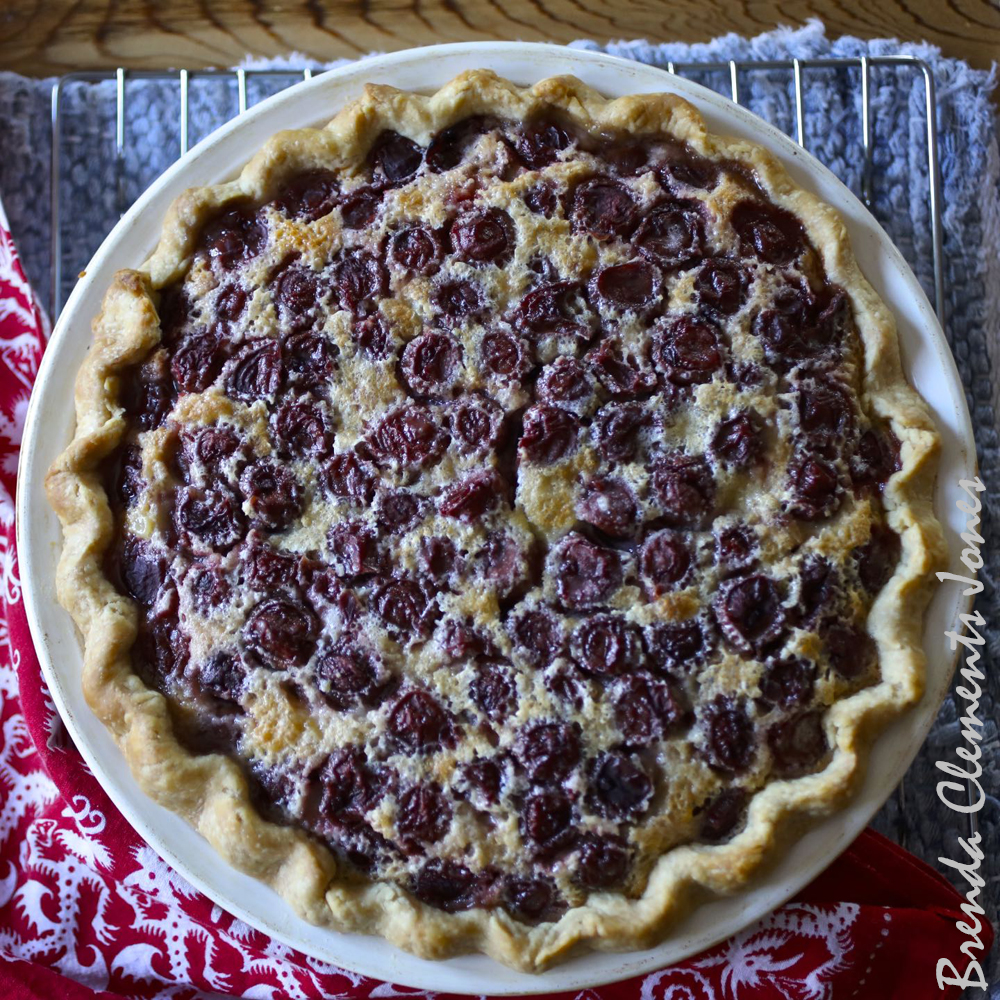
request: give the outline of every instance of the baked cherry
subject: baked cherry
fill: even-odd
[[[374,529],[367,525],[362,521],[339,521],[331,526],[327,535],[327,549],[330,554],[332,567],[338,575],[346,577],[355,577],[374,573],[380,570],[382,563],[382,556]]]
[[[715,562],[723,576],[739,572],[744,572],[752,568],[756,562],[758,550],[757,534],[749,525],[735,524],[718,530],[715,536],[714,554]]]
[[[386,580],[379,584],[373,592],[371,604],[375,612],[389,631],[399,638],[406,639],[415,635],[424,636],[430,633],[438,613],[436,602],[428,601],[428,596],[415,581],[403,578]]]
[[[744,788],[737,787],[723,789],[705,803],[699,815],[699,838],[710,843],[717,843],[729,838],[744,816],[749,796]]]
[[[453,250],[458,259],[475,266],[490,264],[505,265],[512,259],[516,242],[513,222],[505,211],[499,208],[488,208],[467,213],[461,216],[452,224],[450,233]]]
[[[385,295],[387,290],[387,277],[384,265],[379,258],[369,251],[361,248],[352,248],[342,251],[333,268],[333,280],[341,308],[362,316],[370,314],[374,311],[377,300]]]
[[[277,301],[282,319],[293,329],[299,329],[308,324],[320,294],[320,290],[316,273],[310,267],[293,263],[282,267],[274,286],[274,296]]]
[[[144,607],[150,607],[155,604],[168,575],[167,563],[161,551],[148,542],[129,534],[124,540],[118,561],[118,574],[128,594]]]
[[[565,355],[560,355],[540,373],[536,386],[536,395],[541,401],[565,408],[581,415],[593,397],[594,383],[587,369],[575,358]]]
[[[696,153],[688,146],[678,144],[667,149],[658,168],[661,184],[668,190],[672,190],[678,185],[694,189],[711,190],[717,186],[720,171],[718,165],[709,159]]]
[[[225,551],[232,547],[244,534],[244,519],[242,510],[235,496],[226,488],[206,489],[191,486],[178,489],[174,512],[174,523],[179,533],[200,550],[209,549]]]
[[[784,633],[786,625],[786,612],[783,606],[781,590],[776,581],[760,573],[727,581],[720,586],[714,604],[715,615],[722,633],[735,648],[747,652],[762,648],[779,639]]]
[[[185,392],[204,392],[216,379],[221,371],[225,356],[225,347],[215,333],[202,331],[192,334],[184,339],[177,348],[171,360],[170,369],[175,383],[179,389]]]
[[[285,380],[289,385],[302,390],[324,390],[337,369],[338,347],[324,335],[313,333],[301,333],[288,338],[284,343],[282,354],[283,367]]]
[[[468,524],[475,523],[502,502],[506,487],[497,473],[490,469],[484,469],[473,473],[447,487],[441,497],[439,504],[439,512],[446,517],[454,518]]]
[[[748,770],[756,757],[755,727],[748,714],[745,699],[720,694],[702,707],[698,714],[703,734],[703,751],[710,765],[716,769],[724,772],[737,773]]]
[[[567,795],[556,789],[548,789],[533,793],[525,799],[520,816],[520,829],[522,838],[532,845],[534,855],[548,858],[573,845],[576,835],[573,825],[573,807]]]
[[[323,653],[317,658],[315,673],[320,691],[332,706],[342,711],[354,708],[360,704],[370,708],[377,705],[384,693],[389,680],[389,675],[375,654],[358,646],[342,644]]]
[[[237,704],[242,697],[246,678],[246,671],[241,659],[231,651],[221,651],[214,654],[196,668],[197,685],[205,692],[218,700]]]
[[[267,239],[267,230],[255,211],[245,207],[239,207],[225,211],[208,222],[201,233],[201,245],[206,249],[210,259],[228,271],[255,257],[262,251]]]
[[[443,240],[435,230],[424,226],[411,226],[397,231],[391,238],[389,254],[390,260],[398,267],[412,274],[429,275],[436,271],[444,258],[445,251]]]
[[[253,525],[272,531],[279,532],[289,527],[302,510],[303,500],[301,487],[288,467],[266,459],[261,459],[246,468],[240,478],[240,489],[249,502]]]
[[[816,676],[816,664],[802,657],[793,656],[768,661],[759,682],[760,698],[764,705],[786,708],[802,705],[810,701],[813,695]]]
[[[788,472],[788,489],[791,496],[785,507],[792,515],[807,521],[813,521],[830,517],[839,507],[844,496],[840,475],[835,465],[814,454],[804,453],[790,462]]]
[[[668,529],[663,529],[648,536],[642,546],[639,557],[639,571],[645,591],[651,599],[656,599],[684,584],[688,576],[693,561],[691,552],[680,535]]]
[[[646,771],[633,759],[620,754],[603,754],[592,762],[588,770],[588,786],[586,801],[589,808],[597,814],[613,820],[634,820],[648,809],[653,794],[653,783]]]
[[[559,206],[559,201],[556,191],[552,185],[543,181],[526,189],[522,195],[523,201],[530,211],[546,218],[552,218]]]
[[[523,878],[515,876],[507,876],[503,881],[504,900],[503,905],[507,912],[520,921],[530,923],[536,923],[544,919],[553,920],[567,908],[550,878]]]
[[[385,130],[376,139],[368,154],[367,161],[375,180],[392,186],[404,183],[412,178],[420,168],[423,162],[423,148],[408,138],[392,130]]]
[[[566,722],[542,722],[533,724],[522,732],[515,747],[515,755],[523,768],[529,782],[538,785],[557,784],[567,777],[579,762],[581,750],[577,728]]]
[[[240,556],[243,579],[251,588],[263,593],[270,593],[294,587],[297,574],[297,556],[293,553],[281,552],[266,542],[256,531],[252,531],[241,551]]]
[[[141,430],[150,430],[161,426],[170,412],[176,398],[176,391],[172,381],[170,368],[164,351],[159,351],[139,369],[138,376],[132,378],[125,383],[122,402],[126,413]]]
[[[692,266],[705,255],[706,247],[705,224],[701,206],[695,201],[678,201],[658,206],[646,215],[633,240],[633,246],[646,258],[665,268],[676,269]]]
[[[723,349],[719,330],[712,321],[684,315],[663,320],[654,330],[652,349],[652,358],[655,366],[665,380],[676,386],[685,386],[710,382],[723,365]]]
[[[396,817],[396,827],[405,840],[412,839],[425,843],[434,843],[442,839],[448,831],[451,822],[452,810],[448,799],[436,782],[430,782],[412,786],[399,796]]]
[[[184,671],[189,661],[190,653],[190,641],[175,616],[160,616],[144,621],[140,626],[135,645],[132,649],[133,664],[140,678],[149,686],[163,692],[167,680],[178,678]]]
[[[803,627],[813,627],[825,613],[834,600],[840,584],[838,571],[824,558],[813,555],[807,557],[803,562],[799,577],[799,596],[796,610],[799,622]]]
[[[733,316],[747,303],[749,288],[753,280],[750,270],[744,265],[728,258],[714,257],[706,260],[695,277],[694,288],[699,306],[709,312],[722,316]]]
[[[502,782],[502,776],[500,768],[495,761],[488,759],[477,759],[465,765],[461,770],[462,777],[473,793],[480,801],[490,805],[496,804],[500,797]]]
[[[639,449],[640,432],[648,422],[648,414],[639,403],[609,403],[600,409],[592,422],[591,430],[594,443],[600,456],[609,462],[628,462],[635,458]]]
[[[481,115],[466,118],[436,133],[427,149],[425,160],[429,169],[434,172],[443,172],[454,168],[459,164],[470,146],[483,135],[494,130],[497,126],[497,120]]]
[[[515,592],[521,593],[528,587],[532,569],[530,554],[518,538],[506,531],[491,531],[474,557],[479,571],[500,597],[508,597]]]
[[[441,331],[430,330],[411,340],[404,349],[401,362],[402,373],[411,391],[418,395],[445,394],[454,388],[462,374],[462,347],[452,335]]]
[[[542,119],[523,125],[517,132],[514,142],[517,153],[527,166],[533,170],[538,170],[554,162],[559,157],[559,153],[571,145],[572,139],[568,131],[550,119]]]
[[[634,493],[624,480],[614,476],[596,476],[584,483],[577,505],[577,515],[583,521],[597,528],[605,534],[615,538],[625,538],[634,534],[638,528],[640,517],[638,504]]]
[[[855,451],[850,458],[850,471],[853,484],[856,490],[862,491],[881,492],[885,487],[890,477],[901,469],[899,442],[890,430],[886,429],[881,432],[869,427],[859,438]]]
[[[224,425],[198,427],[186,427],[180,432],[181,447],[177,455],[177,460],[186,478],[193,478],[198,469],[204,474],[201,478],[210,479],[226,476],[226,467],[231,459],[239,453],[241,446],[241,439],[232,427]]]
[[[504,414],[500,406],[488,397],[476,395],[461,396],[447,409],[447,426],[455,443],[463,454],[474,456],[482,456],[490,453],[499,445],[502,435]]]
[[[303,665],[311,658],[315,649],[319,626],[314,614],[303,606],[286,600],[268,599],[258,604],[249,615],[243,627],[242,634],[247,646],[256,653],[264,665],[274,669],[282,670]]]
[[[617,399],[628,399],[650,394],[656,391],[657,383],[656,374],[644,364],[643,360],[630,352],[616,338],[607,338],[588,353],[587,360],[593,373],[610,395]]]
[[[812,772],[830,749],[823,725],[821,711],[808,711],[774,723],[767,731],[767,741],[772,757],[772,772],[776,777],[787,778],[797,777]]]
[[[481,366],[483,370],[503,382],[519,382],[532,367],[532,360],[529,348],[525,341],[510,330],[499,327],[486,331],[482,338],[480,349]]]
[[[404,750],[415,752],[429,752],[443,744],[450,745],[453,739],[452,722],[449,715],[432,695],[422,689],[413,689],[402,695],[395,703],[389,713],[387,721],[389,733]]]
[[[342,196],[340,200],[340,209],[344,227],[350,230],[359,230],[368,227],[375,221],[385,193],[384,189],[379,187],[361,186]]]
[[[659,269],[649,261],[636,260],[631,262],[604,267],[595,274],[590,283],[591,299],[603,308],[623,312],[646,313],[661,301],[662,281]]]
[[[285,183],[281,195],[275,202],[276,207],[286,215],[308,222],[312,222],[329,214],[336,205],[340,185],[336,174],[332,171],[320,169],[300,174]]]
[[[508,622],[508,629],[516,651],[532,666],[538,668],[546,666],[564,650],[565,637],[561,624],[554,614],[544,608],[536,608],[521,611],[511,616]]]
[[[334,817],[344,822],[357,823],[368,812],[377,806],[385,794],[387,781],[384,772],[369,765],[364,748],[357,746],[347,746],[335,750],[327,759],[318,771],[317,778],[320,789],[320,809],[323,815]]]
[[[828,439],[841,437],[849,433],[853,423],[853,411],[850,400],[844,390],[832,382],[825,384],[811,380],[800,388],[795,397],[795,406],[799,430],[805,435],[807,444],[811,445]]]
[[[457,912],[483,905],[483,894],[488,890],[489,882],[483,875],[474,873],[466,867],[448,859],[432,858],[418,872],[411,885],[411,890],[416,898],[445,912]]]
[[[582,621],[576,628],[571,637],[571,653],[577,664],[588,674],[600,677],[609,677],[633,671],[641,664],[643,653],[640,631],[619,614],[597,614]]]
[[[267,338],[257,338],[245,342],[225,365],[223,372],[227,396],[249,404],[259,399],[271,399],[278,391],[282,378],[282,350],[278,341]]]
[[[694,674],[706,659],[711,651],[712,642],[703,623],[697,619],[691,619],[682,622],[658,623],[646,629],[646,643],[650,662],[659,670],[667,674],[685,675]]]
[[[490,721],[501,722],[515,712],[518,699],[517,687],[511,672],[498,662],[489,662],[480,666],[470,686],[470,694],[473,701]]]
[[[597,545],[572,531],[555,548],[551,557],[550,574],[554,580],[557,595],[561,603],[574,611],[605,603],[620,586],[623,578],[620,554],[613,549]]]
[[[901,541],[899,536],[887,526],[880,524],[872,524],[869,541],[854,552],[858,575],[864,589],[871,595],[877,594],[893,575],[901,553]]]
[[[589,833],[580,838],[579,851],[573,880],[587,889],[605,889],[620,885],[624,880],[631,865],[627,843],[619,837],[612,835],[602,835]]]
[[[524,414],[522,435],[520,441],[521,452],[527,460],[536,464],[548,465],[560,460],[576,448],[580,423],[577,418],[564,409],[543,404],[539,404],[528,409]]]
[[[657,458],[651,468],[651,486],[667,524],[674,527],[698,527],[711,515],[715,500],[715,482],[705,457],[674,453]]]
[[[763,421],[755,410],[744,409],[723,421],[718,425],[713,435],[710,448],[711,453],[717,462],[734,469],[745,470],[757,463],[762,456],[764,447],[763,432]]]
[[[669,682],[644,675],[623,677],[614,699],[614,710],[615,720],[626,744],[637,747],[646,747],[653,741],[661,738],[682,722],[685,712],[678,694]]]
[[[877,651],[874,641],[867,631],[859,625],[838,620],[823,624],[819,629],[828,662],[837,674],[847,680],[854,680],[866,674],[877,662]]]
[[[778,265],[789,265],[805,249],[806,239],[801,224],[792,213],[772,205],[750,200],[740,201],[733,209],[730,220],[739,242],[740,251],[744,257],[756,258],[766,263]]]
[[[378,479],[377,473],[370,464],[362,460],[353,452],[345,452],[334,455],[321,471],[321,480],[327,492],[333,496],[351,500],[362,506],[367,506],[371,502]]]
[[[627,187],[619,181],[604,177],[597,177],[586,181],[577,186],[572,195],[571,222],[574,231],[587,233],[599,240],[607,240],[616,237],[626,239],[631,235],[639,220],[639,207],[634,197]]]
[[[392,411],[378,423],[368,438],[368,445],[373,455],[381,464],[417,467],[435,462],[440,459],[448,442],[448,437],[436,422],[430,410],[423,405],[413,405]]]
[[[432,304],[445,321],[454,324],[459,324],[468,320],[482,318],[487,311],[489,304],[482,288],[477,282],[461,278],[455,278],[439,282],[432,290],[431,295]]]
[[[353,342],[361,353],[370,361],[383,361],[395,353],[395,338],[385,318],[379,314],[357,319],[353,324],[351,334]]]
[[[425,499],[417,494],[403,490],[395,492],[381,493],[376,504],[376,520],[381,531],[386,534],[399,534],[410,530],[423,518],[426,505]]]
[[[116,501],[120,500],[126,508],[133,506],[146,486],[143,476],[143,463],[141,451],[136,444],[130,444],[120,451],[112,467],[110,477],[113,483],[109,498],[114,506]]]
[[[193,562],[185,576],[185,583],[188,588],[194,608],[203,615],[210,615],[217,609],[228,605],[232,597],[232,588],[226,575],[221,566],[207,562]]]
[[[317,403],[309,401],[294,402],[286,401],[279,406],[271,421],[272,430],[279,453],[282,457],[305,459],[312,456],[325,454],[330,448],[332,436],[327,426],[327,421],[324,411]]]
[[[566,337],[574,341],[590,339],[591,324],[579,283],[571,281],[560,281],[543,285],[529,292],[510,313],[510,320],[515,328],[527,336],[537,339],[548,336]]]
[[[434,582],[440,585],[447,585],[451,576],[459,567],[459,558],[452,540],[445,536],[424,536],[420,540],[418,563],[422,572]]]

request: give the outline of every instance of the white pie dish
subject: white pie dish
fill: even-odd
[[[906,374],[931,405],[942,433],[944,450],[937,505],[939,518],[950,523],[957,480],[973,473],[974,449],[962,389],[950,354],[925,297],[897,251],[864,208],[833,177],[783,135],[712,92],[644,66],[587,52],[518,44],[438,47],[381,57],[322,76],[269,100],[207,139],[155,183],[126,216],[98,252],[69,301],[41,370],[25,430],[18,504],[19,545],[27,611],[53,697],[84,756],[115,802],[151,846],[199,888],[237,916],[316,957],[369,975],[427,989],[479,993],[487,981],[493,994],[576,989],[638,974],[665,965],[729,935],[792,895],[849,843],[893,789],[926,734],[946,690],[954,661],[942,635],[956,613],[957,593],[939,592],[927,616],[928,692],[920,706],[898,722],[878,742],[862,792],[847,809],[819,825],[789,851],[782,863],[738,896],[705,905],[677,926],[670,939],[656,949],[620,955],[588,953],[539,976],[520,974],[478,956],[429,963],[398,951],[378,939],[338,934],[303,923],[271,890],[223,865],[204,841],[180,819],[153,804],[131,779],[112,740],[86,706],[78,678],[81,652],[69,618],[55,603],[53,580],[61,532],[40,488],[44,472],[71,434],[72,380],[90,341],[89,325],[115,269],[143,261],[155,244],[166,207],[185,187],[228,180],[275,130],[318,124],[330,116],[370,80],[418,90],[432,89],[467,68],[486,67],[525,85],[553,73],[570,72],[609,95],[668,89],[687,97],[701,110],[711,131],[741,135],[768,146],[782,158],[795,179],[838,209],[847,223],[861,268],[898,316]]]

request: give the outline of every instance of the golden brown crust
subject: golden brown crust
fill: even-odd
[[[77,379],[77,436],[48,473],[47,493],[63,524],[65,540],[57,577],[59,600],[71,613],[85,640],[83,683],[89,704],[115,736],[144,792],[189,820],[228,862],[275,887],[306,920],[347,931],[377,934],[418,955],[435,958],[477,950],[511,966],[534,972],[565,956],[578,944],[609,951],[645,947],[659,939],[699,886],[715,894],[736,892],[771,855],[794,820],[830,812],[842,804],[862,775],[869,740],[888,720],[919,699],[923,688],[922,620],[933,569],[942,563],[943,541],[931,500],[939,440],[926,407],[903,378],[893,317],[858,270],[843,224],[830,207],[796,186],[775,157],[755,144],[708,135],[696,110],[675,95],[645,95],[608,101],[572,77],[557,77],[523,90],[487,71],[465,73],[428,98],[374,85],[322,129],[281,133],[269,141],[232,183],[190,190],[171,207],[158,248],[142,268],[119,272],[94,323],[94,345]],[[902,444],[902,470],[891,478],[885,493],[888,522],[902,538],[902,556],[894,575],[877,598],[868,621],[880,653],[881,681],[832,706],[824,721],[833,759],[823,772],[772,783],[753,797],[745,830],[726,844],[676,847],[658,860],[639,900],[609,892],[596,894],[556,922],[527,927],[498,909],[446,914],[385,883],[347,885],[337,880],[334,857],[304,832],[266,822],[251,804],[245,780],[234,763],[222,755],[192,756],[175,739],[164,696],[149,690],[131,670],[129,651],[136,634],[136,609],[105,577],[101,564],[114,527],[97,468],[125,434],[125,419],[117,398],[118,373],[141,360],[159,340],[155,292],[187,272],[200,225],[217,207],[237,199],[272,198],[285,179],[309,167],[348,165],[364,155],[376,135],[387,127],[424,144],[433,132],[471,114],[486,113],[522,120],[543,107],[556,107],[582,128],[674,135],[705,156],[745,165],[772,201],[799,216],[831,280],[847,290],[863,345],[865,400],[886,421]]]

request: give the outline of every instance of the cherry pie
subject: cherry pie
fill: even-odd
[[[95,345],[79,376],[77,436],[49,474],[49,493],[66,529],[58,592],[86,638],[84,682],[90,703],[118,738],[140,783],[156,799],[188,817],[230,862],[276,886],[310,921],[376,934],[428,957],[479,949],[510,965],[539,970],[578,944],[621,949],[655,942],[697,883],[717,893],[738,889],[807,816],[836,809],[857,779],[866,736],[921,694],[920,622],[942,539],[929,502],[938,440],[923,403],[902,379],[893,319],[856,268],[841,221],[755,144],[708,135],[696,111],[671,94],[606,100],[570,77],[521,89],[487,72],[471,72],[429,98],[374,86],[325,128],[278,134],[233,182],[187,192],[171,209],[159,247],[143,268],[119,272],[94,327]]]

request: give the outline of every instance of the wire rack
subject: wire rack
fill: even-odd
[[[50,193],[51,207],[51,316],[57,319],[76,275],[84,267],[105,234],[126,211],[136,195],[155,178],[136,178],[129,175],[129,84],[143,80],[175,85],[176,117],[172,131],[177,157],[185,155],[193,141],[190,110],[199,88],[223,86],[230,96],[213,102],[217,127],[264,97],[315,75],[315,69],[304,67],[300,69],[139,71],[81,72],[64,75],[53,85],[51,98],[52,148]],[[740,104],[747,75],[766,71],[788,73],[794,97],[794,121],[772,121],[806,148],[806,120],[805,81],[808,75],[819,71],[846,72],[860,91],[861,137],[861,168],[855,191],[870,208],[879,178],[875,163],[876,130],[871,93],[874,73],[913,74],[923,82],[923,107],[926,148],[933,297],[940,322],[945,323],[942,257],[942,230],[934,78],[928,64],[909,55],[832,59],[668,63],[668,71],[714,87]],[[74,142],[72,114],[67,113],[65,95],[73,85],[98,83],[114,81],[114,96],[107,110],[113,129],[113,149],[94,149],[94,155],[106,162],[109,153],[114,205],[108,207],[107,229],[73,241],[64,238],[69,213],[63,211],[62,179],[68,144]],[[913,82],[900,80],[899,86]]]

